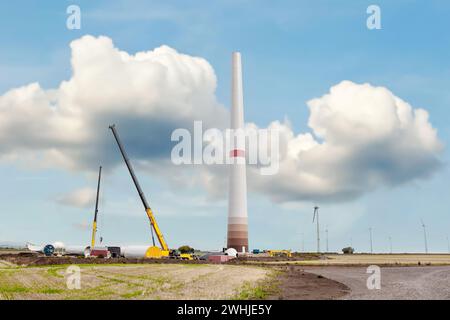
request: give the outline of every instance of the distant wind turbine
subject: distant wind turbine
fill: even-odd
[[[373,253],[373,246],[372,233],[372,229],[370,226],[369,230],[370,238],[370,252]]]
[[[317,206],[314,207],[313,220],[313,224],[315,220],[316,220],[317,228],[317,252],[320,253],[320,236],[319,219],[319,207]],[[314,218],[316,218],[317,215],[317,219]]]
[[[424,236],[425,252],[426,253],[428,253],[428,246],[427,239],[426,226],[421,218],[421,223],[423,228]]]

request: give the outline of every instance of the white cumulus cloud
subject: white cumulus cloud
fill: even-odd
[[[229,113],[217,100],[215,92],[217,81],[213,67],[204,59],[187,55],[165,46],[149,51],[130,54],[115,47],[110,38],[85,36],[72,42],[72,77],[54,89],[45,89],[35,83],[12,89],[0,96],[0,160],[40,166],[64,168],[68,170],[95,172],[100,164],[108,170],[123,162],[107,126],[115,122],[130,155],[141,168],[167,178],[178,192],[184,186],[188,188],[202,187],[214,198],[226,196],[227,175],[225,166],[196,166],[176,167],[169,161],[173,144],[170,138],[172,131],[177,128],[191,129],[195,120],[203,120],[203,127],[225,128],[229,122]],[[310,110],[309,132],[295,133],[287,122],[274,121],[270,126],[281,131],[281,158],[279,174],[263,177],[256,168],[249,167],[249,190],[266,194],[275,201],[286,202],[307,200],[336,201],[351,199],[382,186],[394,186],[430,176],[440,165],[439,156],[442,146],[425,110],[413,107],[385,88],[343,81],[323,96],[306,102]],[[92,200],[89,192],[78,191],[60,201],[84,206]]]
[[[260,176],[253,172],[251,180],[257,190],[269,194],[275,201],[309,200],[331,201],[351,199],[382,186],[393,186],[417,179],[429,177],[440,165],[439,154],[443,147],[438,138],[436,131],[429,122],[428,112],[423,109],[415,109],[384,87],[375,87],[369,84],[358,84],[348,81],[343,81],[330,89],[330,93],[307,102],[310,110],[309,126],[313,132],[295,135],[288,124],[275,122],[271,125],[279,128],[282,139],[282,158],[279,174],[274,176]]]
[[[228,115],[225,109],[217,103],[215,94],[216,78],[214,71],[208,62],[204,59],[181,54],[169,47],[163,46],[147,52],[141,52],[131,55],[114,47],[110,38],[85,36],[71,43],[73,76],[67,81],[63,81],[57,89],[45,90],[36,83],[13,89],[0,96],[0,154],[3,159],[37,163],[39,165],[63,167],[72,170],[93,169],[100,163],[111,165],[120,160],[112,143],[112,139],[108,131],[108,124],[117,123],[121,131],[129,133],[124,138],[125,142],[129,142],[130,152],[142,158],[156,158],[165,156],[170,148],[170,135],[173,129],[180,127],[190,128],[194,119],[201,119],[209,126],[220,127]]]

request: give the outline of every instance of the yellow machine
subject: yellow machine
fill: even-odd
[[[188,254],[182,254],[174,250],[170,250],[155,219],[153,212],[148,204],[148,203],[135,175],[134,171],[124,149],[114,125],[108,127],[111,129],[130,174],[143,204],[151,226],[151,231],[153,246],[148,248],[145,257],[150,258],[174,258],[188,260],[193,260],[192,255]],[[156,246],[153,232],[156,233],[156,236],[161,247]]]
[[[292,257],[292,255],[291,250],[267,250],[268,254],[272,257],[281,256]]]
[[[99,171],[98,182],[96,198],[95,212],[94,217],[92,234],[91,245],[90,249],[94,249],[95,245],[96,236],[97,228],[98,207],[99,196],[100,186],[102,168],[100,165]]]

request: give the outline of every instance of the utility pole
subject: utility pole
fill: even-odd
[[[372,229],[370,226],[369,230],[370,236],[370,252],[373,253],[373,248],[372,233]]]
[[[320,253],[320,236],[319,219],[319,207],[317,206],[314,207],[313,220],[313,224],[316,216],[317,216],[316,222],[317,228],[317,252]]]

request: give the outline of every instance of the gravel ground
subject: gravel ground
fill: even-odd
[[[304,267],[305,271],[317,274],[342,283],[346,285],[350,288],[351,292],[340,299],[365,300],[387,300],[404,299],[421,300],[444,299],[450,299],[450,266],[427,266],[425,267],[381,267],[381,289],[377,290],[369,290],[366,285],[368,277],[372,274],[366,273],[366,267]]]

